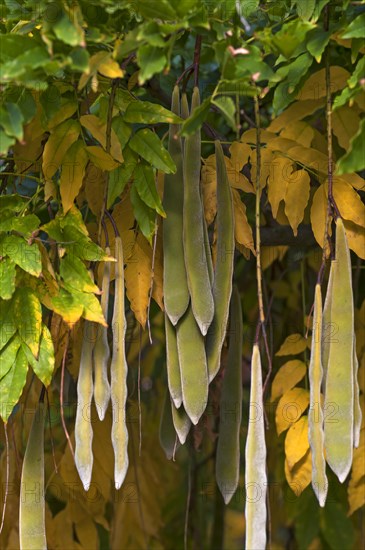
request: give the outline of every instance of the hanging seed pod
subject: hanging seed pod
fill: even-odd
[[[160,428],[159,433],[160,443],[165,453],[168,460],[172,459],[175,452],[179,445],[179,444],[174,426],[172,416],[172,408],[173,404],[170,399],[169,393],[170,392],[166,391],[162,413],[160,423]]]
[[[264,417],[262,393],[262,379],[261,362],[259,349],[257,343],[253,347],[251,374],[250,407],[249,422],[245,453],[246,461],[246,473],[245,477],[246,497],[245,517],[246,521],[246,543],[245,548],[248,550],[264,550],[266,547],[266,493],[267,487],[266,464],[266,449],[264,427]]]
[[[326,376],[328,368],[328,363],[330,343],[332,338],[336,338],[333,332],[336,332],[336,326],[331,323],[331,302],[333,290],[333,275],[335,268],[335,261],[331,261],[331,264],[328,282],[326,296],[323,310],[322,321],[323,328],[322,331],[322,363],[323,373],[322,384],[323,392],[325,391],[326,381]]]
[[[324,425],[326,461],[342,483],[346,479],[352,464],[354,424],[354,383],[353,376],[354,314],[350,254],[342,219],[338,218],[336,224],[336,257],[333,275],[331,305],[331,321],[338,329],[336,333],[336,339],[331,339],[330,343],[325,395],[325,411],[334,411],[334,415],[327,418]]]
[[[312,343],[309,370],[310,396],[310,406],[308,416],[308,435],[312,456],[312,487],[322,508],[325,504],[328,488],[328,481],[326,475],[326,464],[324,454],[324,448],[323,413],[321,401],[322,366],[321,353],[322,331],[322,303],[321,286],[317,283],[315,291],[315,297],[313,321]]]
[[[171,397],[176,407],[180,408],[182,401],[182,392],[180,371],[178,354],[177,343],[176,329],[169,320],[167,315],[165,313],[165,324],[166,346],[166,360],[168,381],[168,385]]]
[[[212,323],[208,331],[206,342],[206,346],[209,377],[209,382],[215,377],[220,367],[220,356],[225,337],[229,311],[229,306],[232,290],[232,281],[234,261],[234,252],[235,248],[234,237],[234,223],[232,199],[231,191],[226,169],[223,152],[220,143],[215,141],[216,153],[217,187],[217,258],[214,275],[213,291],[214,303],[214,315]]]
[[[120,488],[125,478],[129,464],[128,457],[128,434],[126,420],[127,380],[128,367],[125,352],[125,338],[126,330],[125,307],[124,284],[124,265],[122,243],[120,236],[116,236],[115,241],[115,255],[116,259],[115,270],[115,288],[113,318],[112,324],[113,334],[113,348],[111,366],[111,397],[113,414],[112,437],[112,443],[114,451],[115,462],[114,475],[116,489]]]
[[[227,364],[224,374],[220,406],[220,414],[219,435],[217,448],[216,469],[216,480],[226,504],[230,501],[237,488],[239,477],[240,453],[240,443],[239,438],[242,413],[242,348],[243,332],[241,303],[238,290],[235,286],[232,295],[230,311],[230,334]]]
[[[360,402],[360,390],[358,380],[358,371],[359,365],[356,353],[356,338],[354,335],[353,352],[353,356],[354,378],[354,447],[357,448],[360,442],[360,433],[362,421],[362,412]]]
[[[22,468],[20,498],[19,532],[20,544],[20,550],[47,550],[45,523],[44,464],[44,439],[45,407],[44,402],[40,401],[33,419],[32,426],[30,431]]]
[[[176,408],[173,402],[171,402],[172,418],[174,427],[181,445],[185,443],[188,434],[190,430],[191,425],[191,421],[186,412],[182,404],[180,408]]]

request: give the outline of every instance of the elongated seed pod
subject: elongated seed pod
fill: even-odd
[[[264,427],[264,417],[262,393],[262,379],[261,362],[259,349],[257,344],[254,344],[253,349],[251,373],[250,407],[249,422],[245,453],[246,467],[245,481],[246,493],[246,505],[245,509],[246,529],[246,544],[245,548],[248,550],[264,550],[266,547],[266,490],[267,486],[266,465],[266,449]]]
[[[214,312],[214,305],[212,292],[209,280],[209,273],[204,242],[203,211],[200,189],[201,147],[200,129],[185,139],[184,150],[184,197],[183,220],[183,238],[185,262],[188,284],[191,300],[191,306],[196,320],[202,334],[205,335],[212,321]],[[192,104],[192,113],[200,104],[199,88],[195,87],[193,91]]]
[[[232,196],[222,149],[221,144],[217,141],[215,142],[217,177],[217,258],[214,276],[213,290],[214,302],[214,315],[212,323],[208,331],[206,342],[207,360],[208,364],[209,382],[216,376],[220,366],[220,357],[223,344],[225,337],[229,310],[229,306],[232,290],[232,281],[234,261],[234,252],[235,248],[234,237],[234,220],[233,213]]]
[[[94,399],[98,415],[101,421],[104,419],[110,398],[110,386],[108,378],[108,369],[110,357],[110,352],[108,340],[108,331],[107,327],[98,325],[97,339],[95,344],[93,356],[94,362]],[[110,277],[110,262],[104,262],[104,266],[102,282],[102,287],[101,306],[104,317],[107,321],[108,315]],[[110,248],[106,247],[105,253],[110,255]]]
[[[170,395],[176,407],[179,408],[182,402],[182,392],[180,371],[177,344],[176,329],[169,320],[168,316],[165,313],[165,324],[166,346],[166,362],[167,368],[168,384]]]
[[[241,303],[238,288],[234,287],[231,300],[230,315],[230,334],[227,365],[224,374],[220,406],[220,414],[219,435],[217,448],[216,469],[216,480],[226,504],[230,501],[237,488],[239,477],[240,453],[240,443],[239,439],[242,411],[242,348],[243,332]]]
[[[159,433],[160,443],[165,453],[168,460],[172,459],[175,452],[179,445],[179,444],[174,426],[172,416],[172,411],[171,407],[173,404],[170,398],[169,393],[170,392],[166,391],[163,408],[161,416]]]
[[[78,396],[75,424],[75,461],[76,467],[85,490],[88,491],[90,486],[93,463],[92,441],[93,439],[93,429],[91,421],[91,404],[93,396],[92,356],[95,339],[94,323],[85,320],[79,371],[77,386],[77,398]]]
[[[206,407],[208,395],[208,375],[204,343],[204,339],[200,331],[194,316],[191,306],[189,306],[188,310],[179,322],[177,326],[177,341],[181,379],[183,402],[185,410],[193,423],[197,424]]]
[[[322,330],[322,303],[321,286],[317,284],[315,290],[315,298],[313,318],[313,322],[312,343],[309,370],[310,396],[310,406],[308,416],[308,435],[312,456],[312,487],[322,508],[325,504],[328,488],[328,481],[326,475],[326,464],[324,454],[324,439],[323,422],[324,420],[321,401],[321,393],[322,373],[323,375],[321,352]]]
[[[325,393],[326,382],[326,378],[328,367],[329,351],[331,339],[335,339],[336,335],[331,333],[336,332],[336,328],[331,322],[331,306],[333,279],[333,275],[335,268],[335,261],[331,261],[331,264],[328,282],[326,296],[323,310],[322,321],[322,366],[323,370],[322,385],[323,393]]]
[[[163,203],[166,213],[166,217],[163,222],[164,277],[164,301],[165,309],[171,321],[175,325],[187,309],[189,302],[189,295],[184,257],[183,240],[183,212],[184,190],[182,139],[178,135],[179,126],[171,123],[169,131],[169,139],[168,150],[177,167],[176,174],[165,174],[164,183],[164,194]],[[173,113],[180,115],[179,96],[179,86],[174,86],[171,109]]]
[[[19,528],[20,546],[20,550],[47,550],[45,523],[44,462],[44,438],[45,406],[43,402],[39,402],[36,412],[34,416],[28,440],[23,462],[21,478],[20,505]]]
[[[185,443],[188,434],[190,430],[191,425],[191,421],[186,412],[183,405],[180,406],[180,408],[176,408],[172,400],[171,403],[171,407],[173,424],[181,445]]]
[[[181,111],[180,115],[182,119],[186,120],[189,116],[190,115],[188,101],[187,96],[188,95],[184,92],[181,97]],[[182,138],[182,142],[183,154],[184,152],[185,138]]]
[[[209,280],[211,287],[213,288],[214,277],[214,273],[212,257],[211,249],[210,245],[207,225],[206,220],[204,214],[203,217],[203,221],[204,243],[205,253],[206,257],[208,270]]]
[[[360,390],[358,380],[358,371],[359,365],[356,353],[356,338],[354,335],[353,352],[353,356],[354,378],[354,447],[357,448],[360,442],[360,433],[362,421],[362,412],[360,402]]]
[[[128,433],[126,423],[127,378],[128,369],[125,351],[125,338],[126,330],[125,307],[124,282],[124,265],[122,243],[121,239],[118,235],[115,239],[115,255],[116,259],[115,270],[115,287],[114,304],[112,325],[113,335],[113,348],[111,366],[111,396],[113,415],[113,421],[111,438],[114,451],[115,462],[114,473],[115,484],[116,490],[120,488],[125,478],[129,464],[128,457]]]
[[[353,447],[354,395],[353,367],[354,315],[350,255],[343,223],[341,218],[338,218],[336,224],[336,257],[333,276],[331,307],[331,322],[337,325],[336,342],[332,340],[330,344],[325,396],[325,411],[334,410],[335,414],[324,423],[326,459],[328,464],[342,483],[348,475],[352,463]]]

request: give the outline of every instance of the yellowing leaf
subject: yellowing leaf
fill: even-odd
[[[86,146],[85,149],[90,159],[95,165],[103,170],[110,171],[118,167],[120,165],[112,157],[111,155],[107,153],[99,146]]]
[[[311,126],[307,123],[302,121],[294,121],[285,126],[280,133],[282,137],[293,140],[306,147],[310,147],[311,144],[314,137],[314,131]]]
[[[80,117],[80,122],[102,146],[106,150],[106,138],[107,126],[105,122],[98,117],[94,115],[84,115]],[[123,162],[122,147],[115,132],[111,127],[111,140],[110,155],[119,162]]]
[[[306,100],[318,100],[318,99],[326,96],[326,82],[325,69],[321,69],[310,76],[301,89],[298,95],[298,99],[301,101]],[[330,69],[331,92],[333,93],[344,88],[350,75],[348,71],[342,67],[338,66],[332,66]]]
[[[267,184],[268,179],[272,169],[272,165],[274,157],[272,150],[266,148],[262,148],[261,151],[260,176],[260,189],[263,189]],[[252,151],[250,162],[251,164],[251,178],[254,188],[256,188],[256,183],[257,171],[256,173],[257,166],[257,162],[256,151]]]
[[[39,345],[42,329],[42,314],[41,305],[37,296],[29,287],[19,287],[16,291],[13,300],[13,317],[21,338],[27,345],[36,359],[38,357]]]
[[[212,223],[215,217],[217,209],[216,188],[216,173],[215,169],[211,170],[209,166],[203,164],[201,174],[202,195],[203,199],[204,211],[206,220],[208,226]]]
[[[365,429],[363,425],[360,434],[360,442],[358,448],[354,449],[353,457],[352,472],[348,487],[348,499],[350,507],[349,514],[350,515],[356,510],[365,504],[365,463],[364,459],[365,451]]]
[[[287,460],[285,460],[285,475],[288,483],[290,487],[298,497],[310,483],[312,475],[312,459],[310,450],[309,449],[302,459],[290,470],[288,466]]]
[[[281,346],[278,352],[276,352],[275,356],[295,355],[303,352],[306,348],[306,340],[300,333],[296,333],[287,337],[284,342]]]
[[[256,129],[254,128],[250,128],[250,129],[246,131],[242,134],[239,141],[245,144],[249,144],[247,143],[254,145],[256,148]],[[272,134],[271,128],[267,129],[262,129],[261,132],[261,144],[265,144],[269,142],[274,138],[277,136],[273,133]]]
[[[263,270],[267,269],[275,260],[281,261],[285,254],[288,249],[288,246],[261,246],[261,265]]]
[[[287,465],[290,471],[304,456],[309,449],[308,430],[308,416],[303,416],[295,423],[291,425],[286,435],[285,442],[285,452]]]
[[[356,134],[359,128],[360,119],[358,115],[354,109],[349,107],[350,106],[345,105],[333,111],[332,116],[332,120],[333,132],[337,138],[339,145],[346,150],[348,150],[352,137]]]
[[[350,221],[344,220],[344,225],[345,227],[348,244],[351,250],[355,252],[360,259],[365,259],[365,228],[355,224]]]
[[[272,402],[282,395],[287,391],[291,389],[301,380],[302,380],[306,373],[306,366],[304,362],[299,360],[293,360],[288,362],[281,366],[274,379],[272,383],[271,392],[271,397],[270,401]]]
[[[242,244],[247,248],[251,249],[254,254],[255,250],[253,238],[252,229],[248,222],[246,214],[246,206],[242,202],[239,193],[234,189],[232,189],[233,202],[235,222],[234,227],[235,239],[238,243]]]
[[[234,166],[235,171],[240,172],[245,164],[247,164],[250,157],[252,153],[252,149],[248,144],[242,143],[236,141],[231,144],[229,149],[231,157],[231,161],[233,168]]]
[[[80,131],[80,125],[76,120],[70,119],[62,123],[53,130],[44,148],[42,166],[42,170],[46,179],[51,179],[61,164],[66,153],[69,148],[78,138]]]
[[[70,118],[76,112],[78,105],[77,101],[75,99],[71,99],[61,98],[61,104],[60,109],[48,120],[47,125],[47,130],[51,130],[57,126],[65,120]]]
[[[272,162],[268,179],[268,198],[271,205],[273,217],[276,218],[280,202],[284,199],[286,191],[286,185],[290,177],[293,170],[293,165],[292,161],[284,157],[277,156]]]
[[[328,159],[326,155],[315,149],[302,146],[298,144],[298,146],[290,148],[287,152],[288,157],[307,168],[318,173],[327,175],[328,169]]]
[[[277,406],[275,419],[278,436],[279,435],[293,424],[298,421],[309,405],[309,391],[301,388],[294,388],[284,393]]]
[[[74,200],[78,194],[82,184],[86,165],[88,161],[88,156],[86,152],[82,141],[80,140],[74,142],[68,150],[62,162],[62,170],[60,180],[60,191],[64,214],[72,207]]]
[[[84,180],[85,184],[85,195],[89,206],[92,212],[97,216],[99,216],[101,211],[104,199],[105,190],[106,182],[105,172],[100,168],[96,166],[92,163],[89,163],[86,172]]]
[[[102,75],[106,77],[115,79],[116,78],[122,78],[124,74],[123,70],[121,69],[119,65],[116,61],[109,57],[110,58],[106,58],[98,65],[98,70]]]
[[[355,173],[351,173],[353,174],[342,174],[339,176],[335,175],[336,179],[345,181],[351,185],[356,189],[360,190],[365,191],[365,180],[357,174]]]
[[[320,185],[316,191],[313,197],[310,215],[311,220],[311,224],[314,236],[319,245],[323,248],[324,242],[324,238],[327,215],[327,197],[326,192],[325,185]],[[329,223],[329,231],[331,235],[331,226]],[[329,245],[326,243],[327,249]]]
[[[333,179],[333,196],[343,218],[363,227],[365,227],[365,207],[359,195],[349,183],[335,176]]]
[[[296,121],[301,120],[306,117],[312,114],[324,105],[324,98],[319,99],[307,99],[309,100],[295,102],[286,109],[277,117],[273,121],[267,129],[271,132],[278,132],[284,128],[289,124]]]
[[[304,170],[296,170],[289,177],[287,184],[286,192],[284,200],[285,200],[285,213],[289,221],[295,235],[297,235],[297,231],[298,225],[302,222],[304,215],[304,211],[308,202],[310,191],[310,178],[308,173]]]

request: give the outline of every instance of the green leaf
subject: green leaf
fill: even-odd
[[[199,130],[206,118],[208,114],[211,103],[211,98],[209,97],[204,100],[199,107],[195,108],[192,115],[186,120],[182,126],[180,133],[181,136],[186,137],[194,133]]]
[[[42,328],[42,311],[40,302],[34,291],[27,287],[18,287],[14,296],[12,303],[14,320],[20,336],[23,341],[27,344],[35,358],[37,358],[39,349],[39,344]]]
[[[156,215],[154,210],[153,210],[142,201],[139,195],[135,185],[133,185],[130,192],[131,201],[133,208],[134,215],[143,234],[151,244],[155,229],[155,219]]]
[[[68,119],[56,127],[52,132],[44,147],[42,169],[46,179],[50,179],[54,175],[61,164],[67,151],[77,139],[80,133],[80,126],[79,122],[73,119]]]
[[[6,346],[1,349],[0,354],[0,380],[6,375],[14,363],[14,359],[21,344],[21,341],[18,335],[15,335],[7,344]]]
[[[281,28],[271,39],[273,45],[282,55],[288,59],[294,54],[298,47],[304,43],[307,32],[314,28],[314,24],[296,19],[288,23],[284,23]]]
[[[22,112],[17,104],[5,102],[0,109],[0,124],[4,127],[5,131],[9,136],[14,137],[19,141],[23,139],[23,126],[24,118]]]
[[[138,0],[138,2],[136,5],[138,13],[144,17],[154,19],[156,18],[164,20],[169,19],[176,19],[176,13],[168,0]]]
[[[80,258],[73,254],[67,254],[60,260],[60,274],[64,282],[72,286],[77,290],[85,292],[99,293],[99,289],[92,280],[86,266]]]
[[[357,133],[350,141],[350,148],[345,155],[340,158],[337,164],[336,174],[340,175],[360,171],[365,169],[365,165],[364,142],[363,138],[365,131],[365,119],[362,119],[359,129]]]
[[[345,39],[354,38],[364,38],[365,36],[365,13],[363,13],[360,15],[348,25],[344,32],[341,36],[341,38]]]
[[[295,99],[296,95],[297,85],[309,69],[313,62],[312,57],[307,53],[302,54],[290,64],[280,68],[277,72],[276,75],[284,77],[286,79],[278,85],[275,91],[273,101],[273,108],[276,113],[284,109]]]
[[[25,216],[18,217],[14,217],[14,212],[9,217],[0,221],[0,231],[15,231],[24,235],[24,237],[28,237],[39,227],[40,221],[38,217],[34,214],[30,214]]]
[[[155,176],[153,169],[148,165],[142,162],[137,164],[134,174],[134,185],[144,203],[158,212],[161,216],[166,217],[160,198],[157,192]]]
[[[330,39],[330,33],[323,30],[319,28],[314,28],[316,29],[311,30],[307,35],[306,47],[308,51],[315,59],[319,64],[323,54],[328,43]]]
[[[51,300],[54,311],[60,315],[66,323],[75,323],[79,320],[82,315],[83,311],[83,305],[75,300],[72,294],[65,289],[62,288],[57,296],[52,297]]]
[[[18,195],[10,194],[12,195],[0,195],[0,208],[1,210],[5,209],[9,209],[10,210],[14,213],[21,211],[24,205],[26,199]]]
[[[38,68],[43,67],[50,62],[50,58],[44,47],[36,46],[29,50],[26,50],[20,55],[3,64],[0,71],[0,80],[3,82],[7,82],[13,80],[17,80],[24,75],[24,76],[28,73],[29,78],[29,70],[34,70]],[[20,38],[18,34],[16,38]]]
[[[212,102],[222,113],[226,119],[228,123],[235,132],[236,128],[236,124],[235,117],[236,109],[234,101],[231,97],[225,96],[227,97],[218,97],[217,99],[213,99]]]
[[[42,270],[41,257],[40,251],[36,243],[30,245],[21,237],[13,235],[7,235],[0,242],[0,256],[7,256],[12,259],[14,263],[30,274],[35,276],[39,276]]]
[[[130,125],[125,123],[125,116],[114,117],[112,121],[112,128],[117,136],[119,142],[120,142],[122,149],[125,147],[131,135],[132,131]]]
[[[10,299],[13,294],[15,290],[15,284],[16,270],[15,265],[11,259],[7,258],[3,258],[0,262],[0,297],[6,300]]]
[[[316,6],[316,0],[296,0],[297,10],[297,12],[300,18],[304,20],[308,20],[312,17],[314,10]]]
[[[84,33],[82,29],[78,23],[76,18],[75,24],[71,21],[69,15],[64,13],[53,25],[53,30],[58,39],[71,46],[83,46],[85,43],[84,37]]]
[[[139,47],[137,51],[137,60],[141,70],[138,76],[139,82],[142,85],[154,75],[154,74],[162,72],[165,66],[167,61],[166,56],[164,50],[153,46],[148,45],[144,45]]]
[[[123,117],[124,122],[148,124],[165,123],[171,123],[178,124],[184,121],[178,116],[160,105],[144,101],[131,101],[129,104]]]
[[[36,360],[28,347],[25,344],[21,345],[29,363],[37,376],[46,387],[50,384],[55,366],[54,347],[50,331],[49,330],[46,325],[43,325],[39,351],[38,360]]]
[[[122,165],[109,173],[108,194],[107,204],[107,208],[110,208],[113,204],[116,198],[120,196],[129,180],[131,179],[133,172],[137,164],[137,156],[128,146],[123,150],[124,160]]]
[[[86,167],[88,160],[88,156],[83,141],[78,140],[73,143],[64,156],[62,164],[62,170],[60,178],[60,191],[64,213],[67,213],[72,206],[76,197],[77,196],[82,185]]]
[[[14,363],[6,375],[0,380],[0,415],[4,422],[6,423],[14,407],[18,401],[26,382],[28,367],[26,357],[21,347],[20,347],[16,356]]]
[[[6,345],[16,332],[16,328],[15,323],[13,317],[12,309],[12,305],[10,301],[5,301],[0,299],[0,350]]]
[[[354,528],[351,520],[347,515],[346,511],[341,503],[331,500],[326,503],[325,507],[321,512],[321,522],[320,520],[321,531],[326,542],[330,548],[337,549],[348,549],[353,548],[354,542]]]
[[[176,173],[176,167],[168,151],[163,146],[161,141],[157,135],[149,129],[145,128],[146,129],[139,130],[131,139],[129,143],[130,148],[137,153],[154,167],[161,170],[166,173]]]
[[[1,126],[0,128],[0,155],[6,156],[10,147],[15,143],[15,139],[14,138],[10,138],[5,132]]]

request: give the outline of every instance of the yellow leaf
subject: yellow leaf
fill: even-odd
[[[70,119],[65,121],[55,128],[51,134],[44,148],[42,166],[42,170],[46,179],[50,180],[60,166],[67,151],[70,147],[78,138],[80,131],[80,125],[76,120]]]
[[[255,128],[251,128],[243,133],[240,138],[241,142],[246,144],[248,143],[253,144],[256,148],[256,130]],[[261,130],[261,134],[260,138],[261,144],[264,144],[269,142],[274,138],[277,136],[271,131],[267,131],[272,129],[270,127],[268,130],[264,129]]]
[[[360,190],[365,191],[365,180],[357,174],[355,173],[351,173],[353,174],[343,174],[339,176],[336,175],[335,177],[340,180],[344,180],[345,181],[351,185],[356,189]]]
[[[306,147],[310,147],[311,144],[314,137],[314,131],[311,126],[307,123],[302,121],[294,121],[285,126],[279,135],[285,138],[293,140]]]
[[[347,151],[350,145],[350,141],[354,135],[358,132],[360,120],[355,110],[346,105],[333,111],[332,118],[332,122],[333,132],[337,138],[338,142],[341,147]]]
[[[111,59],[111,53],[107,51],[100,51],[90,57],[88,67],[86,71],[82,74],[79,81],[78,88],[80,90],[86,85],[90,78],[96,77],[96,74],[100,67],[107,66],[108,62],[108,59]],[[94,87],[92,87],[93,91],[97,91],[97,85]],[[93,84],[97,84],[97,78]]]
[[[286,191],[286,185],[293,170],[293,165],[292,161],[282,156],[278,156],[272,161],[268,178],[268,198],[272,208],[272,213],[275,219],[276,218],[278,209],[280,202],[284,199]]]
[[[88,156],[86,152],[82,141],[78,140],[69,148],[62,162],[62,170],[60,178],[60,191],[64,213],[66,213],[71,207],[82,185],[86,165],[88,161]]]
[[[110,171],[118,167],[119,163],[114,160],[111,155],[107,153],[99,146],[86,146],[85,149],[90,159],[95,165],[103,170]]]
[[[261,151],[260,176],[260,189],[263,189],[267,184],[268,177],[269,177],[274,156],[272,151],[267,148],[262,148]],[[257,160],[256,151],[252,151],[250,162],[251,164],[251,178],[253,186],[256,188],[256,183],[257,171],[256,173],[257,165]]]
[[[105,151],[106,147],[106,131],[107,133],[106,123],[98,117],[94,115],[84,115],[80,117],[80,122],[102,146]],[[113,158],[122,163],[123,161],[122,147],[114,130],[111,128],[111,143],[110,154]]]
[[[312,148],[309,148],[299,145],[291,148],[287,152],[287,156],[296,162],[311,170],[316,172],[320,174],[325,174],[327,177],[328,169],[328,157],[324,154],[317,150]]]
[[[122,70],[117,62],[111,58],[106,58],[105,60],[100,63],[98,67],[98,71],[104,76],[110,78],[122,78],[124,74],[123,70]]]
[[[357,510],[365,505],[365,479],[364,477],[358,485],[352,485],[350,480],[348,488],[348,492],[349,510],[348,515],[351,515]]]
[[[48,120],[47,127],[48,130],[51,130],[57,126],[65,120],[70,118],[76,111],[78,106],[77,101],[73,99],[61,98],[61,105],[58,111],[53,115],[51,119]]]
[[[298,145],[298,142],[295,141],[281,136],[276,136],[271,140],[267,143],[267,147],[270,149],[274,152],[278,152],[278,153],[282,152],[282,154],[285,154],[287,150]]]
[[[298,421],[309,405],[309,391],[302,388],[294,388],[284,393],[277,406],[275,419],[278,436],[279,435],[293,424]]]
[[[287,460],[285,460],[285,475],[288,483],[290,487],[298,497],[310,483],[312,475],[312,459],[310,449],[304,456],[295,466],[291,471],[288,466]]]
[[[348,243],[350,249],[354,251],[359,258],[365,259],[365,231],[364,227],[359,226],[355,224],[350,221],[344,220],[344,224]]]
[[[364,458],[365,454],[365,428],[363,427],[360,433],[360,440],[359,447],[354,450],[353,457],[352,472],[348,487],[348,498],[350,507],[349,514],[350,515],[356,510],[365,504],[365,462]]]
[[[15,164],[18,172],[23,174],[32,171],[40,171],[41,156],[43,147],[42,142],[44,138],[44,129],[40,125],[40,117],[35,117],[30,123],[24,126],[24,133],[22,142],[17,141],[13,147]]]
[[[323,68],[310,76],[308,80],[304,84],[299,93],[297,98],[301,101],[306,100],[318,100],[318,99],[326,96],[326,82],[325,69]],[[350,76],[350,73],[342,67],[338,66],[332,66],[330,69],[330,74],[331,92],[333,93],[346,87],[347,81]]]
[[[234,227],[235,236],[235,240],[239,243],[250,249],[254,254],[255,252],[254,243],[252,231],[251,227],[248,222],[246,214],[246,206],[242,202],[240,198],[239,192],[234,189],[232,189],[235,222]]]
[[[204,211],[206,220],[208,225],[212,223],[215,217],[217,208],[216,189],[216,174],[215,170],[210,170],[208,166],[203,165],[201,173],[202,194],[203,198]]]
[[[281,346],[278,352],[276,352],[275,356],[295,355],[303,352],[306,348],[306,340],[300,333],[296,333],[287,337],[284,342]]]
[[[231,157],[231,161],[233,166],[235,170],[239,172],[242,170],[243,166],[247,164],[250,157],[252,153],[251,147],[247,144],[242,143],[234,141],[229,148]]]
[[[281,366],[274,379],[272,383],[271,392],[271,397],[270,401],[272,402],[282,395],[287,391],[291,389],[301,380],[302,380],[306,373],[306,366],[304,362],[299,360],[293,360],[288,362]]]
[[[335,176],[333,179],[333,196],[343,218],[363,227],[365,227],[365,207],[359,195],[349,183]]]
[[[295,235],[297,235],[297,231],[298,225],[302,222],[304,215],[304,211],[308,202],[310,191],[310,178],[308,173],[304,170],[296,170],[289,177],[287,184],[285,198],[285,213],[289,221]]]
[[[314,236],[319,245],[323,248],[324,242],[325,227],[326,223],[327,211],[327,197],[325,187],[325,185],[320,185],[316,191],[313,197],[310,215],[311,220],[311,224]],[[329,231],[331,236],[331,226],[329,223]],[[326,243],[327,248],[328,250],[328,243]]]
[[[312,114],[324,105],[325,101],[323,97],[320,99],[310,99],[303,101],[297,101],[292,104],[282,113],[272,121],[267,130],[271,132],[278,132],[284,128],[289,124],[296,121],[301,120],[306,117]]]
[[[93,213],[98,217],[101,211],[104,199],[105,190],[106,182],[105,172],[100,168],[96,166],[93,163],[89,163],[86,172],[84,180],[85,186],[85,194],[87,201],[88,205]]]
[[[290,470],[302,459],[309,449],[308,430],[308,416],[302,416],[297,422],[290,427],[286,435],[285,442],[285,452],[287,465]]]
[[[288,246],[261,246],[261,266],[263,270],[267,269],[275,260],[281,261],[285,254],[288,249]]]

